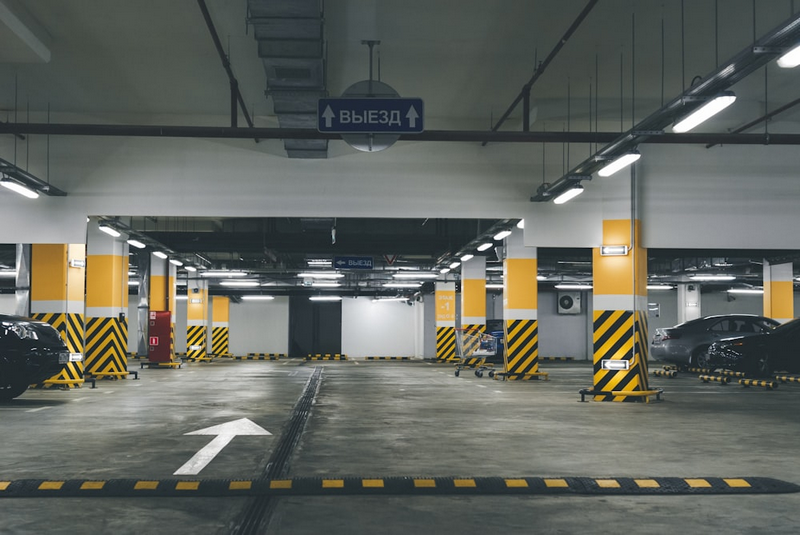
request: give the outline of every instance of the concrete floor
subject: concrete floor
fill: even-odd
[[[585,363],[544,363],[550,382],[502,382],[465,373],[456,379],[449,365],[419,362],[346,362],[307,363],[292,361],[223,361],[186,365],[181,369],[140,370],[140,381],[98,381],[98,389],[32,390],[10,403],[0,405],[0,481],[30,478],[65,479],[165,479],[213,438],[184,433],[246,417],[275,435],[236,437],[197,477],[251,479],[259,476],[314,366],[324,366],[322,384],[304,434],[290,461],[291,476],[413,476],[772,477],[800,484],[797,455],[800,432],[800,385],[783,385],[776,391],[701,383],[687,374],[675,379],[652,378],[652,384],[666,388],[663,403],[579,403],[577,389],[591,386],[591,367]],[[705,496],[402,496],[279,497],[267,532],[278,534],[457,533],[461,534],[514,533],[797,533],[800,494]],[[84,532],[123,534],[229,533],[248,500],[244,498],[0,498],[0,534],[70,534]]]

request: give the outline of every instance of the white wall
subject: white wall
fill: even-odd
[[[409,306],[404,302],[373,302],[368,296],[354,299],[343,299],[342,304],[342,352],[350,357],[360,358],[367,356],[415,356],[415,312],[413,306]]]
[[[557,310],[557,292],[550,291],[538,293],[538,307],[539,353],[540,357],[549,356],[568,356],[580,360],[591,359],[591,318],[592,302],[588,293],[582,291],[582,309],[580,314],[574,315],[558,315]]]
[[[232,354],[242,356],[248,353],[289,353],[289,298],[285,296],[280,296],[271,301],[244,301],[240,303],[231,303],[229,318],[229,347]]]
[[[14,315],[16,312],[16,298],[15,294],[0,294],[0,314],[5,314]]]

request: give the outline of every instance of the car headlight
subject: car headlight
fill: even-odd
[[[15,334],[19,339],[23,340],[25,339],[38,340],[38,335],[35,330],[31,329],[27,325],[18,323],[4,323],[4,325],[7,329]]]

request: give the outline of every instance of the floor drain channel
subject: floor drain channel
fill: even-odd
[[[322,367],[315,367],[311,376],[307,382],[301,395],[293,410],[291,418],[261,476],[262,480],[283,478],[288,474],[290,458],[299,441],[310,413],[311,407],[320,387],[322,374]],[[239,522],[232,532],[236,535],[248,535],[258,533],[259,526],[268,524],[276,500],[269,496],[259,496],[249,502]]]

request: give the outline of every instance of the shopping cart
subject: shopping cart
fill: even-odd
[[[489,377],[494,377],[494,363],[487,360],[495,360],[498,354],[498,337],[475,329],[456,329],[457,363],[456,361],[455,377],[459,376],[462,369],[473,369],[476,377],[482,377],[487,369]]]

